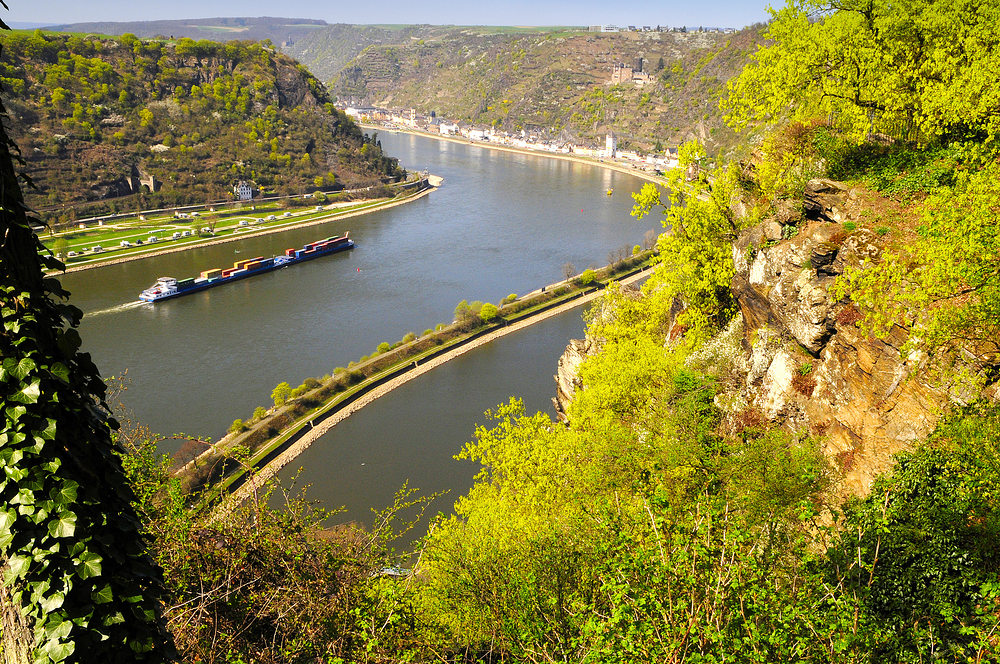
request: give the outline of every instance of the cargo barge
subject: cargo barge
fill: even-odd
[[[232,268],[206,270],[201,272],[200,276],[178,280],[172,277],[161,277],[150,287],[142,291],[139,296],[140,300],[151,302],[157,302],[205,290],[217,286],[260,274],[312,259],[353,248],[356,244],[346,235],[333,237],[304,245],[301,249],[288,249],[281,255],[268,258],[259,257],[237,261]]]

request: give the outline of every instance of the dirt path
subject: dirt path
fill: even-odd
[[[600,296],[603,291],[596,291],[489,333],[475,340],[444,353],[377,387],[335,413],[315,427],[247,481],[216,508],[214,519],[225,515],[241,502],[254,494],[283,468],[332,428],[361,409],[400,386],[434,369],[451,360],[508,334],[518,331],[543,320],[581,306]],[[653,268],[651,267],[621,280],[621,284],[631,284],[649,275]]]

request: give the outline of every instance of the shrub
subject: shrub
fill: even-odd
[[[836,317],[838,324],[843,325],[853,325],[860,321],[863,317],[859,310],[852,304],[851,304],[841,310]]]
[[[257,407],[253,413],[253,420],[258,421],[266,417],[267,411],[264,407]]]
[[[431,328],[429,328],[425,330],[424,331],[421,335],[423,337],[429,336],[429,335],[433,334],[434,330]]]
[[[857,224],[851,221],[843,222],[843,228],[847,231],[851,232],[857,229]]]
[[[879,236],[884,236],[888,234],[891,230],[888,226],[883,225],[876,228],[876,231]]]
[[[798,373],[803,376],[808,375],[812,372],[813,368],[812,362],[805,362],[800,365],[798,369]]]
[[[518,295],[515,293],[511,293],[502,300],[501,304],[508,304],[513,302],[518,299]]]
[[[383,342],[378,345],[376,350],[376,354],[383,354],[391,350],[392,346],[387,342]]]
[[[318,388],[321,384],[320,380],[313,377],[307,377],[303,382],[301,386],[309,390]]]
[[[229,428],[229,433],[237,433],[247,430],[243,420],[238,418],[239,419],[235,419]]]
[[[499,311],[497,307],[491,303],[485,303],[481,308],[480,313],[480,317],[484,323],[488,323],[497,318]]]
[[[402,339],[402,343],[407,344],[412,342],[417,338],[414,332],[409,332],[404,335]]]
[[[817,385],[817,381],[810,376],[802,375],[801,374],[795,376],[792,381],[792,385],[795,390],[804,396],[811,397]]]
[[[281,382],[273,389],[271,396],[275,406],[281,406],[287,401],[291,394],[292,389],[288,382]]]
[[[579,278],[579,285],[586,286],[591,284],[595,281],[596,277],[595,271],[589,268],[582,272]]]

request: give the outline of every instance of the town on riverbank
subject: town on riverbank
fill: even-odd
[[[678,147],[668,147],[658,152],[650,153],[619,149],[615,134],[609,130],[602,145],[589,144],[564,138],[549,138],[541,131],[525,129],[513,133],[490,127],[450,121],[435,115],[418,114],[415,110],[388,109],[371,106],[348,106],[342,109],[364,127],[417,133],[447,140],[464,140],[493,147],[512,149],[595,162],[607,167],[632,173],[641,177],[660,176],[664,171],[678,167]]]

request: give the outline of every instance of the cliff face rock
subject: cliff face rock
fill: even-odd
[[[557,362],[557,372],[554,377],[557,385],[557,391],[553,401],[558,419],[562,422],[567,422],[566,410],[572,400],[576,390],[582,388],[582,382],[579,376],[579,367],[585,358],[591,350],[591,341],[584,339],[572,339],[566,349]]]
[[[729,328],[687,360],[695,369],[729,373],[728,390],[716,397],[716,405],[733,415],[753,410],[774,423],[821,437],[828,457],[841,472],[840,495],[866,495],[875,477],[891,468],[893,455],[914,445],[932,432],[940,418],[952,405],[968,403],[981,395],[998,398],[1000,383],[981,389],[973,382],[955,378],[956,372],[941,372],[925,353],[906,350],[907,331],[895,325],[884,339],[868,337],[856,326],[861,314],[848,303],[836,301],[830,290],[837,277],[850,268],[863,268],[880,259],[880,237],[866,229],[848,231],[841,222],[858,219],[862,208],[856,191],[830,180],[813,180],[807,188],[802,217],[795,217],[778,210],[775,216],[743,232],[732,248],[736,272],[730,286],[741,311]],[[574,371],[591,345],[574,341],[559,363],[559,400],[563,409],[579,383]],[[986,370],[970,355],[959,359],[960,374],[985,376]],[[785,239],[775,240],[775,225]]]
[[[866,229],[848,232],[840,222],[858,218],[860,206],[856,192],[830,180],[813,180],[807,187],[803,221],[793,238],[776,243],[767,241],[766,222],[744,232],[734,245],[733,254],[737,271],[731,287],[741,309],[748,369],[739,391],[719,401],[733,411],[753,407],[767,418],[793,429],[824,437],[826,453],[842,471],[841,493],[866,495],[875,476],[891,467],[892,455],[911,446],[932,432],[942,414],[954,403],[965,403],[979,395],[976,390],[958,382],[938,380],[924,353],[903,354],[908,332],[896,325],[885,339],[869,338],[857,328],[858,313],[847,303],[835,301],[829,290],[838,276],[849,268],[862,268],[880,258],[879,236]],[[984,368],[967,363],[965,367],[976,373]]]

